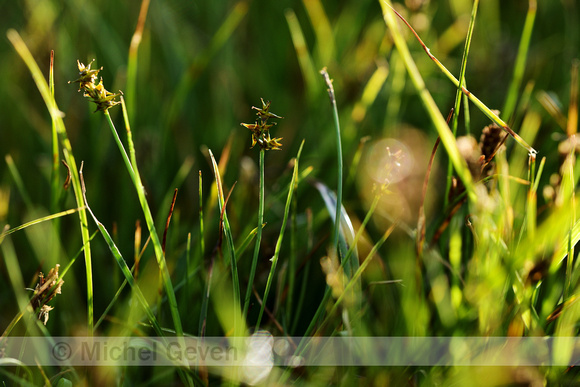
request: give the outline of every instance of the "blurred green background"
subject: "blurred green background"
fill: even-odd
[[[198,170],[202,170],[204,195],[209,199],[212,175],[206,149],[210,148],[217,157],[230,146],[224,184],[228,190],[237,181],[228,209],[235,236],[241,241],[255,224],[257,205],[257,149],[251,149],[250,133],[239,124],[255,120],[251,106],[260,106],[260,97],[272,102],[272,111],[284,117],[272,131],[272,136],[283,137],[283,150],[266,154],[266,216],[261,263],[272,256],[291,171],[288,165],[305,139],[301,167],[313,166],[312,176],[335,190],[337,172],[333,123],[326,88],[318,71],[326,66],[334,84],[342,126],[345,170],[344,203],[355,223],[364,217],[370,185],[364,182],[365,170],[355,161],[362,139],[403,138],[416,161],[413,179],[420,184],[436,134],[395,50],[383,19],[380,5],[376,0],[336,1],[225,1],[150,1],[138,50],[133,52],[136,68],[135,84],[128,86],[130,49],[141,7],[140,1],[5,0],[0,3],[0,24],[3,34],[11,27],[20,33],[47,76],[51,49],[55,52],[55,94],[78,162],[83,161],[88,201],[97,216],[114,237],[126,259],[133,256],[135,220],[142,218],[137,198],[103,117],[77,91],[77,85],[66,83],[77,78],[77,59],[86,64],[94,59],[93,68],[103,67],[101,73],[107,90],[125,92],[139,162],[151,207],[161,230],[176,183],[180,188],[168,244],[168,262],[180,280],[187,234],[191,232],[195,255],[198,244]],[[0,224],[15,226],[49,213],[50,196],[51,130],[50,117],[29,72],[6,38],[0,39],[0,156],[10,155],[23,181],[20,190],[4,159],[0,162]],[[566,115],[569,98],[571,65],[580,48],[580,8],[575,0],[539,1],[522,89],[534,81],[529,107],[544,118],[534,146],[547,159],[543,182],[558,168],[557,143],[563,133],[536,100],[536,90],[550,91]],[[466,74],[467,87],[492,109],[503,107],[529,3],[525,0],[487,0],[480,3]],[[458,75],[472,2],[467,0],[409,1],[395,3],[434,54],[452,72]],[[31,281],[36,270],[46,270],[56,263],[64,264],[82,247],[76,214],[63,219],[59,236],[46,224],[12,235],[25,281]],[[67,279],[60,302],[48,325],[55,334],[67,334],[85,318],[82,294],[84,271],[82,255],[73,268],[76,276]],[[298,234],[300,263],[307,257],[306,208],[314,211],[315,245],[328,237],[331,224],[319,194],[310,184],[302,183],[298,192]],[[404,33],[423,77],[444,116],[452,108],[456,92],[405,27]],[[93,244],[97,316],[104,310],[122,279],[105,243],[97,236]],[[375,334],[409,334],[412,314],[398,315],[396,291],[375,294],[377,305],[385,302],[385,311],[377,312]],[[316,252],[310,276],[314,279],[302,326],[307,325],[326,284],[317,261],[326,251],[323,243]],[[445,173],[438,167],[433,171],[427,213],[436,213],[444,191]],[[380,252],[386,262],[411,249],[414,242],[402,232]],[[6,325],[18,310],[7,285],[0,294],[0,328]],[[196,333],[200,285],[181,301],[190,308],[185,317],[192,319],[186,330]],[[217,240],[217,213],[207,214],[206,251],[211,251]],[[488,119],[471,106],[471,132],[478,138]],[[417,203],[408,203],[406,219],[412,229],[416,226]],[[376,241],[385,229],[379,220],[370,226],[368,239]],[[262,290],[269,267],[258,267],[257,287]],[[120,132],[124,132],[120,107],[110,110]],[[243,285],[247,277],[250,253],[246,251],[240,274]],[[75,206],[71,192],[59,211]],[[517,133],[522,111],[517,111],[512,122]],[[9,284],[5,265],[0,265],[2,283]],[[444,166],[446,162],[441,149],[436,164]],[[456,326],[445,326],[444,333],[452,333]],[[175,180],[181,167],[188,173]],[[79,310],[64,307],[66,299]],[[508,138],[508,151],[515,146]]]

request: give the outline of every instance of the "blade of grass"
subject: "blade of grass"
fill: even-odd
[[[227,216],[224,197],[219,169],[212,152],[209,149],[209,154],[212,162],[218,194],[218,203],[220,210],[223,215],[223,220],[222,222],[223,228],[230,251],[230,258],[229,263],[231,268],[231,272],[233,289],[233,301],[236,305],[241,302],[236,255],[231,228]],[[240,325],[238,320],[240,317],[234,312],[234,332],[238,332]]]
[[[461,89],[465,86],[465,74],[467,66],[467,60],[469,52],[478,8],[479,0],[475,0],[473,3],[469,26],[464,48],[460,71],[459,82],[457,89],[455,100],[454,111],[455,114],[452,117],[452,122],[451,129],[454,137],[458,136],[457,135],[458,119],[461,105],[462,93]],[[444,206],[448,206],[449,197],[449,193],[451,189],[453,165],[452,165],[451,158],[448,162],[446,190],[444,196]]]
[[[305,82],[307,91],[307,96],[310,98],[317,94],[318,88],[318,83],[316,80],[316,71],[310,54],[299,22],[296,15],[293,10],[289,9],[284,12],[292,40],[296,53],[301,72]]]
[[[297,253],[297,193],[296,195],[297,185],[294,190],[295,192],[293,196],[290,212],[290,252],[288,262],[288,268],[287,273],[288,283],[287,296],[285,308],[286,308],[285,324],[288,328],[292,321],[291,319],[293,306],[296,277]]]
[[[262,234],[263,223],[264,203],[264,170],[265,150],[261,147],[259,155],[259,196],[258,221],[256,238],[251,266],[250,275],[248,280],[248,284],[244,301],[244,305],[242,315],[242,319],[246,320],[252,291],[255,274],[257,266]]]
[[[27,334],[34,335],[34,320],[36,320],[35,312],[25,291],[26,288],[20,267],[18,258],[11,240],[9,238],[4,240],[4,243],[0,246],[2,253],[4,262],[8,276],[18,307],[19,312],[13,320],[13,324],[11,323],[1,336],[2,338],[8,336],[12,329],[25,313],[28,317],[24,319],[27,327]]]
[[[236,249],[236,254],[238,261],[245,251],[249,245],[250,243],[257,234],[258,230],[258,226],[250,231],[244,240],[240,243]],[[266,226],[266,222],[262,224],[262,229]]]
[[[580,64],[580,60],[577,59],[573,61],[571,69],[571,76],[570,99],[569,103],[567,125],[566,130],[568,137],[576,134],[578,129],[578,75]]]
[[[163,330],[156,319],[153,311],[150,307],[145,297],[136,283],[132,274],[122,255],[105,227],[100,223],[88,205],[85,194],[86,190],[82,173],[82,162],[79,173],[83,196],[88,210],[90,214],[100,231],[122,272],[130,286],[144,310],[151,324],[157,335],[161,337],[165,336]],[[182,369],[178,367],[178,372],[183,383],[189,386],[193,386],[192,376],[188,374]],[[183,338],[183,332],[180,324],[175,327],[175,333],[180,339],[180,345],[185,345]],[[183,359],[183,360],[187,366],[187,360]],[[169,300],[171,295],[166,294]]]
[[[335,50],[334,37],[331,25],[322,4],[320,0],[303,0],[302,2],[307,12],[316,36],[317,45],[316,45],[319,63],[329,63],[333,58]]]
[[[337,206],[337,200],[335,195],[327,186],[315,180],[314,185],[322,196],[328,211],[337,228],[340,230],[339,239],[342,264],[345,268],[346,273],[349,279],[358,267],[358,258],[357,251],[354,252],[357,261],[351,264],[345,260],[348,253],[347,244],[352,248],[354,245],[354,229],[351,221],[343,206],[339,220],[336,220],[334,212]]]
[[[109,112],[105,109],[104,114],[114,138],[138,195],[139,201],[143,211],[150,236],[154,249],[161,276],[167,297],[175,330],[178,336],[183,336],[183,330],[176,299],[171,279],[159,237],[156,230],[150,208],[147,201],[145,191],[138,171],[132,135],[128,119],[127,111],[124,99],[121,96],[121,101],[125,126],[127,134],[127,140],[131,156],[131,162],[120,139]]]
[[[59,179],[58,173],[59,171],[59,156],[58,133],[56,121],[51,117],[52,152],[51,188],[51,201],[50,206],[51,212],[57,211],[59,198],[60,198]],[[53,100],[55,95],[54,84],[54,50],[51,50],[50,66],[49,73],[49,90]]]
[[[292,198],[296,187],[298,176],[299,162],[304,143],[304,139],[302,142],[295,160],[292,180],[290,184],[284,212],[284,215],[280,232],[276,245],[274,255],[270,260],[272,264],[268,278],[258,317],[256,324],[255,331],[259,331],[260,323],[262,318],[274,275],[278,261],[282,243],[285,230],[289,214],[290,206],[292,202]]]
[[[190,295],[190,278],[189,276],[191,268],[190,262],[191,252],[191,233],[188,233],[187,238],[185,257],[185,267],[184,290],[182,299],[183,305],[182,307],[184,311],[187,311],[187,307],[189,303]],[[186,319],[187,319],[187,314],[185,315]]]
[[[438,137],[434,145],[429,162],[427,168],[425,178],[423,184],[422,190],[421,203],[419,208],[419,212],[417,228],[416,251],[417,249],[418,256],[422,256],[425,241],[426,231],[426,224],[425,209],[424,207],[427,189],[430,176],[435,154],[437,149],[440,142],[440,138]]]
[[[203,296],[200,314],[199,325],[199,337],[205,337],[205,331],[207,319],[207,315],[209,299],[210,295],[212,281],[214,262],[213,256],[211,260],[210,266],[207,273],[207,284],[205,293]]]
[[[385,20],[393,36],[397,48],[403,57],[412,80],[419,92],[424,104],[429,101],[423,100],[423,94],[422,90],[426,90],[422,79],[413,61],[404,39],[401,35],[392,13],[394,13],[408,26],[427,54],[454,85],[459,88],[459,82],[449,71],[431,52],[408,22],[393,8],[387,0],[383,0],[381,3]],[[516,133],[490,109],[473,94],[463,87],[462,92],[467,95],[470,101],[491,120],[498,125],[509,134],[522,146],[530,153],[537,154],[536,150],[527,144],[527,142]],[[445,137],[442,136],[442,143],[447,147]],[[434,121],[438,130],[442,129],[437,126],[438,121]],[[429,106],[435,107],[434,103],[429,102]],[[430,108],[427,109],[430,113]]]
[[[67,210],[30,221],[21,225],[10,229],[0,234],[0,244],[4,237],[13,233],[34,225],[50,220],[56,219],[61,217],[75,213],[79,211],[79,207],[74,209]]]
[[[200,260],[203,260],[205,253],[204,230],[203,207],[203,186],[202,173],[199,169],[198,189],[199,195],[199,240],[200,256]]]
[[[69,141],[62,117],[62,112],[59,110],[55,100],[50,93],[50,89],[31,53],[18,33],[14,30],[10,29],[7,33],[8,38],[27,66],[42,97],[48,109],[52,119],[55,123],[62,142],[64,158],[69,167],[76,203],[79,209],[79,217],[81,234],[84,250],[87,284],[87,316],[88,334],[93,335],[94,314],[93,299],[93,281],[90,244],[89,240],[88,221],[84,206],[84,202],[77,168],[71,145]]]
[[[185,180],[189,175],[194,164],[194,158],[191,156],[187,156],[181,165],[178,171],[168,187],[173,187],[180,188],[183,184]],[[168,189],[160,203],[162,208],[169,205],[172,198],[173,194],[170,189]],[[162,217],[163,215],[160,211],[157,221],[160,222],[164,222],[166,219]]]
[[[556,95],[540,90],[536,95],[537,99],[544,108],[555,121],[562,130],[566,131],[567,127],[567,120],[562,111],[560,102]]]
[[[397,49],[403,60],[413,84],[434,125],[456,171],[464,184],[468,196],[473,203],[478,199],[474,190],[472,178],[468,168],[466,162],[460,154],[454,137],[431,95],[427,89],[416,65],[412,58],[404,39],[400,32],[395,18],[393,14],[394,11],[390,4],[381,1],[385,21],[390,30]],[[458,86],[459,82],[455,84]]]
[[[138,301],[142,306],[158,336],[164,336],[163,332],[155,317],[155,316],[139,287],[135,282],[134,278],[127,264],[115,243],[105,227],[102,224],[96,217],[88,205],[88,203],[85,198],[86,207],[97,226],[121,270],[127,282],[136,296]],[[85,195],[86,189],[84,185],[82,168],[82,164],[79,172],[83,189],[83,196]]]
[[[440,137],[438,137],[433,147],[429,162],[427,168],[423,184],[422,191],[421,202],[420,202],[416,236],[416,249],[418,257],[422,255],[425,241],[426,231],[426,224],[425,211],[424,207],[427,189],[432,167],[435,155],[440,142]],[[446,122],[448,123],[456,110],[452,109],[449,113]],[[448,177],[450,172],[448,169]]]
[[[535,19],[537,7],[537,0],[529,0],[528,12],[527,13],[519,45],[512,78],[508,90],[505,102],[502,111],[502,116],[505,121],[510,121],[515,110],[518,97],[518,92],[521,85],[524,73]]]
[[[336,206],[335,224],[332,243],[334,248],[341,252],[341,247],[339,244],[339,235],[342,204],[342,194],[343,172],[343,161],[341,139],[340,126],[336,101],[333,85],[326,68],[323,68],[320,72],[326,84],[333,113],[335,132],[337,155],[337,170],[338,176],[337,183]]]
[[[21,196],[28,211],[32,212],[34,209],[32,202],[24,184],[20,173],[17,168],[11,155],[5,155],[5,160],[13,180]]]
[[[128,110],[131,114],[130,121],[132,121],[137,111],[135,102],[137,79],[138,51],[142,38],[150,2],[150,0],[142,0],[140,10],[136,27],[130,43],[127,66],[127,74],[126,89]]]

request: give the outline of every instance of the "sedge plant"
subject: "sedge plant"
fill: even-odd
[[[95,103],[97,107],[95,112],[101,111],[105,116],[118,147],[128,172],[135,187],[144,215],[154,249],[162,281],[166,292],[176,334],[183,337],[183,330],[175,294],[165,259],[165,255],[163,251],[162,244],[157,233],[149,205],[146,199],[145,192],[139,173],[136,160],[135,151],[128,119],[127,111],[123,100],[116,100],[122,93],[112,93],[104,88],[102,77],[97,85],[96,80],[100,69],[91,69],[91,62],[86,66],[78,60],[79,78],[73,82],[79,83],[79,91],[83,91],[84,96],[89,98],[91,102]],[[119,136],[108,110],[112,107],[123,103],[123,114],[125,121],[125,125],[127,132],[127,140],[129,147],[130,159]]]
[[[247,290],[244,300],[243,315],[243,319],[246,319],[247,315],[252,291],[253,283],[257,266],[262,234],[264,207],[264,166],[265,152],[268,150],[280,150],[282,145],[280,142],[281,138],[272,138],[269,131],[272,126],[276,125],[276,122],[268,122],[270,118],[275,118],[279,119],[284,118],[269,111],[271,102],[266,102],[261,98],[262,108],[252,107],[252,109],[257,110],[257,120],[252,124],[248,124],[242,123],[241,125],[247,128],[251,131],[252,141],[252,149],[257,143],[260,147],[259,162],[259,197],[258,220],[256,239]],[[258,324],[261,317],[261,312],[258,320]]]

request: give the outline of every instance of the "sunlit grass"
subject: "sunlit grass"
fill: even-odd
[[[3,336],[117,336],[240,337],[268,332],[276,336],[577,336],[580,317],[577,300],[580,270],[576,246],[580,238],[576,191],[580,174],[577,157],[578,95],[578,50],[574,43],[576,3],[546,4],[487,1],[396,2],[370,1],[329,3],[315,0],[283,4],[259,1],[172,3],[143,1],[134,4],[58,2],[11,4],[4,25],[11,45],[0,46],[0,71],[9,75],[0,86],[0,104],[4,105],[0,145],[4,162],[0,172],[0,271],[6,285],[0,295],[0,330]],[[0,368],[0,378],[6,385],[74,383],[137,384],[294,383],[302,385],[405,384],[562,384],[577,380],[575,368],[529,366],[524,375],[509,368],[490,368],[484,378],[475,367],[337,367],[273,368],[259,381],[239,368],[153,368],[143,373],[120,366],[109,369],[20,366]],[[86,63],[95,57],[107,88],[124,92],[122,101],[104,92],[104,115],[65,82],[77,78],[76,60]],[[50,319],[29,307],[39,272],[46,272],[60,264],[61,293],[50,301]],[[263,96],[286,118],[272,130],[276,137],[259,138],[247,122],[248,110]],[[558,340],[554,360],[570,362],[570,348]],[[297,355],[306,348],[295,342]]]

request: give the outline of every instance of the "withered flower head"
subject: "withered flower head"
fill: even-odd
[[[248,124],[242,123],[241,125],[249,129],[252,134],[252,149],[256,144],[259,144],[261,149],[268,150],[280,150],[282,145],[279,141],[283,138],[271,138],[269,131],[271,127],[277,124],[276,122],[268,124],[268,118],[276,118],[283,119],[284,117],[279,116],[269,111],[270,105],[270,101],[266,102],[261,98],[262,108],[259,108],[252,106],[252,109],[257,110],[258,120],[253,124]]]
[[[57,264],[55,267],[50,270],[46,278],[44,277],[43,273],[39,273],[39,280],[35,288],[36,289],[29,289],[34,291],[34,294],[30,302],[33,308],[38,311],[38,319],[42,321],[45,326],[49,317],[49,312],[55,308],[47,305],[57,294],[61,294],[61,290],[63,283],[65,282],[59,279],[59,269],[60,265]]]

